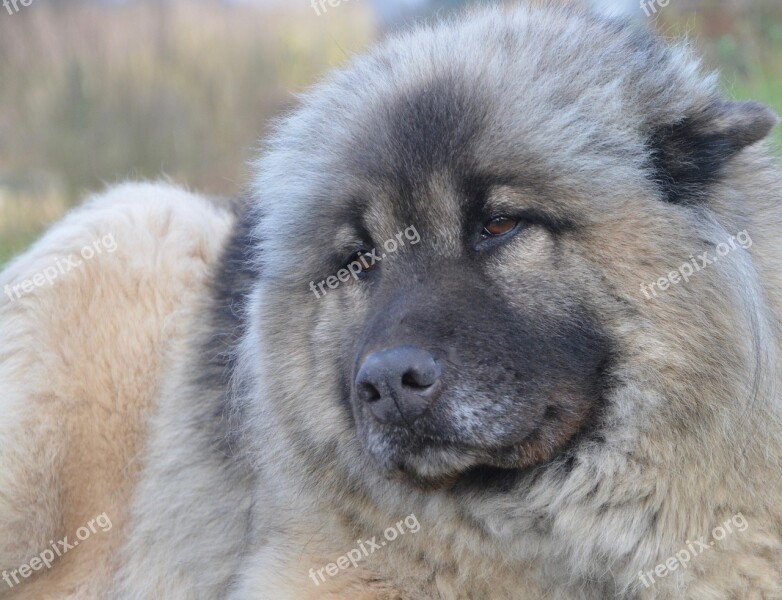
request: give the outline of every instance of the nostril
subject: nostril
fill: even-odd
[[[403,386],[410,387],[420,387],[416,373],[412,371],[407,371],[409,372],[404,373],[402,378],[402,382]]]
[[[373,385],[369,383],[362,383],[359,388],[359,395],[362,401],[369,403],[374,403],[381,399],[381,394],[377,388]]]
[[[419,371],[415,370],[409,370],[403,374],[401,382],[403,386],[409,388],[417,390],[424,390],[432,386],[434,382],[434,377],[427,377]]]

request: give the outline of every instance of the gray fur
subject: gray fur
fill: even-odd
[[[685,45],[666,45],[632,24],[598,19],[567,9],[483,10],[391,39],[308,92],[295,112],[280,122],[258,164],[253,197],[242,222],[252,230],[247,251],[258,274],[252,283],[240,283],[241,312],[222,327],[244,328],[231,353],[231,409],[223,408],[224,395],[173,383],[176,411],[203,402],[205,415],[240,414],[239,448],[228,467],[220,466],[201,435],[173,435],[181,419],[186,433],[204,417],[182,418],[168,411],[151,455],[172,468],[188,457],[185,487],[198,510],[180,517],[155,516],[154,501],[180,492],[153,458],[137,504],[138,530],[132,533],[121,598],[150,598],[133,581],[162,578],[175,565],[177,585],[164,587],[167,598],[212,598],[232,581],[232,600],[305,598],[380,599],[741,599],[782,597],[782,410],[778,393],[781,291],[778,233],[782,220],[779,170],[760,141],[777,120],[764,106],[726,103]],[[416,434],[378,429],[350,395],[355,364],[370,348],[412,340],[444,346],[456,339],[454,384],[442,401],[442,425],[432,436],[455,443],[417,448]],[[361,235],[381,243],[412,224],[421,232],[421,244],[403,249],[367,281],[346,283],[318,300],[306,285],[333,273]],[[521,211],[541,219],[487,258],[470,250],[469,219],[493,206],[495,211]],[[315,587],[307,570],[322,567],[413,512],[421,521],[421,532],[403,536],[355,568]],[[658,298],[647,300],[638,289],[744,229],[752,235],[753,247],[736,251]],[[751,525],[647,589],[638,577],[739,512]],[[553,433],[540,423],[541,444],[528,453],[503,447],[533,419],[543,396],[578,414],[578,433]],[[141,540],[173,523],[179,535],[160,535],[157,568],[143,554]],[[253,468],[253,539],[239,542],[249,478]],[[504,378],[527,367],[529,382]],[[527,336],[516,347],[503,329]],[[582,357],[579,377],[566,370]],[[224,518],[229,525],[224,535],[213,525]],[[213,542],[186,545],[188,535]],[[394,470],[405,462],[413,477]]]

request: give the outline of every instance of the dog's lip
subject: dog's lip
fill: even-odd
[[[438,482],[446,479],[455,481],[472,470],[478,468],[499,469],[505,471],[525,471],[527,467],[519,464],[518,447],[535,434],[534,430],[512,444],[488,446],[468,443],[462,440],[417,433],[401,427],[390,427],[383,433],[394,441],[393,451],[377,456],[367,449],[367,452],[382,471],[391,477],[412,480],[416,487],[431,487],[431,482]]]
[[[441,461],[446,464],[462,463],[458,470],[462,470],[483,464],[488,466],[494,465],[493,458],[511,451],[512,446],[492,447],[478,446],[456,441],[428,436],[408,436],[402,436],[400,443],[396,445],[396,451],[390,456],[386,456],[377,462],[384,463],[383,467],[388,468],[390,464],[396,469],[407,471],[411,468],[418,470],[415,466],[415,462],[424,461],[428,462]],[[455,456],[462,460],[456,462]]]
[[[529,440],[535,435],[537,428],[534,427],[511,443],[497,444],[490,445],[486,444],[473,443],[454,436],[434,434],[421,430],[420,424],[417,420],[411,427],[389,424],[372,423],[371,427],[385,436],[399,441],[405,448],[405,454],[414,453],[438,448],[447,451],[454,451],[488,453],[494,454],[506,452],[517,446]],[[426,419],[427,415],[423,415],[422,421]]]
[[[441,464],[434,465],[425,463],[417,464],[416,457],[406,452],[385,461],[375,460],[380,467],[382,476],[389,480],[397,481],[424,493],[446,493],[453,491],[486,490],[490,488],[497,491],[513,491],[524,478],[542,465],[520,465],[513,461],[506,462],[485,454],[472,456],[470,460],[462,462],[445,459]]]
[[[443,464],[434,469],[430,468],[424,469],[420,468],[407,457],[393,462],[392,467],[384,469],[387,478],[403,482],[421,491],[430,493],[447,491],[463,484],[470,486],[473,480],[480,482],[482,487],[491,483],[497,483],[509,489],[508,482],[508,477],[522,476],[534,467],[525,468],[514,465],[503,464],[477,457],[467,463],[457,464]],[[479,476],[486,473],[493,475],[502,475],[502,480],[493,477]]]

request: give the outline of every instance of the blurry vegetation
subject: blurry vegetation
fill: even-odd
[[[326,70],[367,46],[375,30],[367,4],[354,1],[318,19],[307,3],[301,11],[207,2],[148,2],[114,6],[69,2],[54,6],[40,1],[14,15],[0,12],[0,264],[12,254],[23,249],[42,228],[85,194],[117,180],[166,177],[208,193],[225,195],[237,193],[247,179],[245,168],[270,118],[283,112],[294,100],[294,94],[314,82]]]
[[[691,37],[705,57],[706,67],[721,70],[723,84],[728,95],[737,99],[754,99],[767,103],[782,116],[782,3],[778,0],[673,0],[669,5],[670,11],[661,11],[658,27],[666,35],[676,37],[687,35]],[[778,148],[782,140],[782,127],[777,127],[775,138]]]
[[[238,193],[247,179],[245,167],[264,131],[265,124],[292,105],[294,94],[318,79],[326,69],[344,62],[347,56],[366,47],[377,31],[369,1],[346,2],[317,18],[306,0],[295,0],[300,10],[219,3],[215,0],[135,2],[113,6],[70,0],[58,3],[38,2],[14,15],[0,12],[0,263],[26,247],[41,230],[87,193],[117,180],[167,177],[203,192],[225,195]],[[658,26],[667,36],[692,35],[710,67],[721,68],[729,95],[762,100],[782,112],[782,4],[776,0],[673,0],[660,14]],[[465,4],[466,0],[439,0],[438,6]]]

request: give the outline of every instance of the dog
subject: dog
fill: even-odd
[[[112,517],[112,531],[93,534],[61,560],[10,590],[11,598],[229,599],[234,600],[424,600],[782,599],[782,405],[779,397],[782,285],[780,168],[764,140],[778,119],[758,102],[727,102],[685,44],[667,44],[634,24],[566,8],[521,6],[512,10],[486,8],[394,36],[310,90],[268,138],[248,196],[227,206],[166,187],[122,187],[73,214],[3,274],[0,285],[30,276],[52,259],[111,232],[117,251],[86,263],[81,272],[0,308],[6,340],[0,371],[4,397],[2,437],[2,566],[11,570],[100,513]]]

